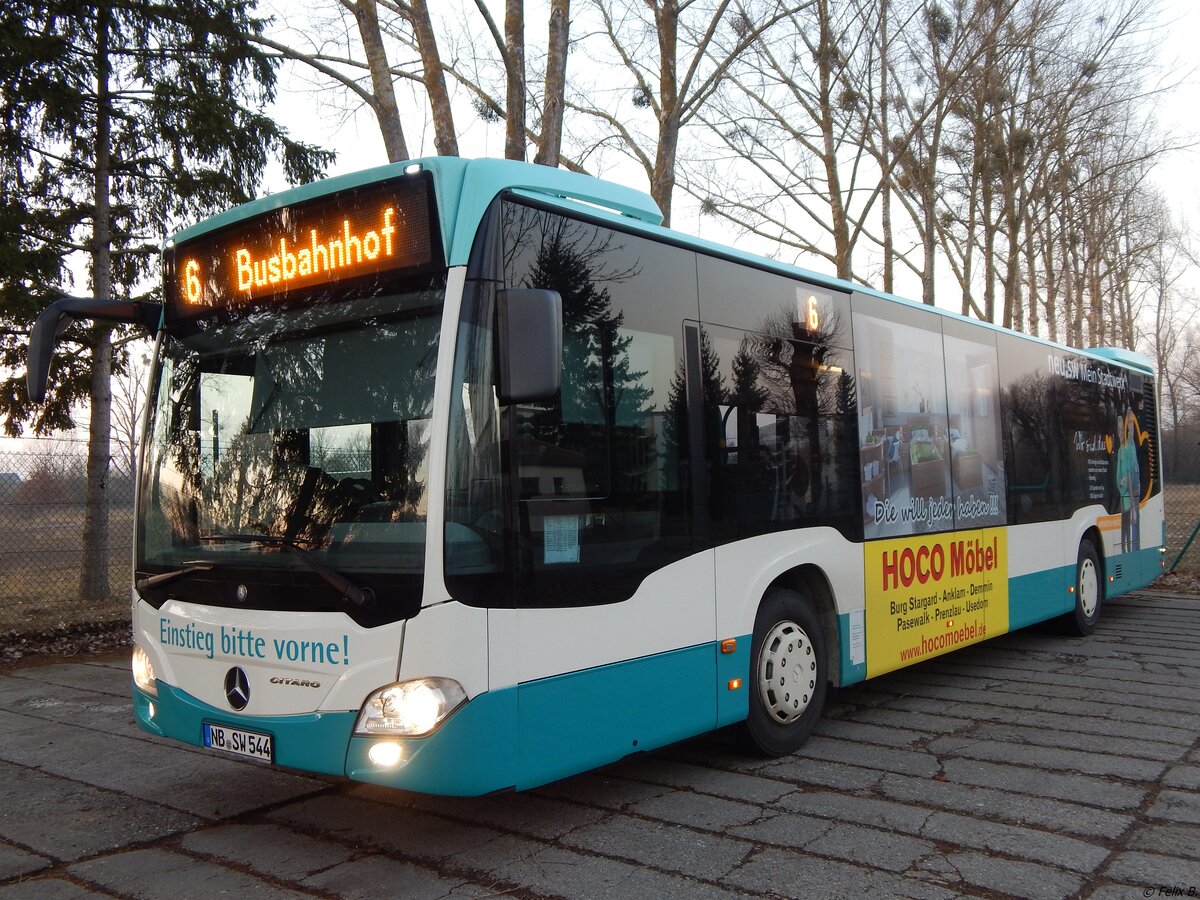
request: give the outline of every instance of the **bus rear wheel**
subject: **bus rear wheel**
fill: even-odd
[[[751,655],[749,714],[737,733],[739,745],[751,752],[775,757],[792,753],[804,744],[822,713],[827,693],[828,659],[823,631],[812,605],[806,597],[795,591],[781,589],[770,593],[763,601],[756,616]]]
[[[1065,633],[1080,636],[1086,636],[1092,634],[1098,622],[1104,598],[1104,580],[1103,569],[1097,550],[1090,540],[1085,539],[1081,542],[1077,561],[1075,585],[1075,608],[1057,620]]]

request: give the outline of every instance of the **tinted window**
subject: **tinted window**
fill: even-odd
[[[858,395],[859,476],[866,538],[891,537],[953,529],[954,512],[950,488],[950,439],[940,318],[927,312],[856,294],[853,299],[853,322]]]
[[[999,392],[999,379],[994,332],[950,319],[942,319],[945,361],[948,416],[946,434],[949,453],[956,528],[963,529],[1007,524],[1007,506]]]
[[[851,346],[849,327],[849,300],[845,295],[787,277],[738,263],[700,255],[697,260],[700,289],[701,320],[705,322],[758,333],[773,334],[783,329],[792,339],[806,339],[813,343],[846,348]]]
[[[1009,498],[1010,522],[1016,524],[1053,520],[1063,515],[1064,441],[1062,410],[1066,401],[1066,381],[1051,371],[1048,361],[1053,348],[1000,333],[997,338],[1000,361],[1007,483]]]
[[[555,606],[618,601],[631,595],[645,575],[693,550],[685,498],[686,426],[677,373],[682,371],[683,319],[697,316],[695,257],[691,252],[528,206],[505,205],[505,286],[553,289],[562,294],[564,309],[564,361],[562,389],[553,402],[523,405],[511,411],[520,535],[520,603]]]
[[[821,342],[821,332],[781,321],[772,332],[748,332],[712,326],[703,327],[700,350],[706,433],[710,459],[712,538],[721,543],[775,530],[818,525],[834,526],[850,539],[861,539],[861,518],[856,514],[858,486],[854,433],[855,393],[851,353]]]

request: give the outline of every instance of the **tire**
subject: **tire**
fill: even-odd
[[[1064,633],[1077,636],[1086,636],[1093,633],[1099,620],[1104,598],[1105,583],[1103,567],[1098,553],[1091,541],[1086,539],[1081,542],[1077,560],[1075,586],[1075,609],[1059,618],[1058,623]]]
[[[811,603],[804,595],[792,590],[776,590],[764,599],[756,615],[751,654],[749,714],[738,730],[738,744],[749,752],[774,757],[790,754],[800,748],[810,735],[822,713],[828,690],[828,658],[823,629]]]

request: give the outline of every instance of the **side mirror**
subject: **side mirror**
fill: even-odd
[[[558,394],[561,384],[563,329],[562,302],[559,292],[539,289],[512,289],[498,292],[500,375],[500,400],[506,403],[532,402],[549,400]]]
[[[100,320],[142,325],[153,333],[157,332],[161,317],[162,307],[158,304],[129,301],[100,301],[86,298],[64,297],[50,304],[39,316],[30,332],[28,351],[27,388],[30,399],[37,404],[44,400],[55,339],[66,329],[70,318]]]

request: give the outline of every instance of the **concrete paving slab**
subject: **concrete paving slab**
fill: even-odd
[[[116,697],[110,694],[87,691],[18,678],[0,677],[0,710],[36,719],[152,741],[160,740],[138,728],[133,719],[132,701],[127,697]]]
[[[1037,900],[1064,900],[1075,895],[1086,881],[1083,876],[1031,863],[1000,858],[978,853],[953,853],[943,857],[961,887],[981,889],[989,893],[996,893]]]
[[[461,889],[455,896],[474,897],[494,896],[497,892],[488,887],[440,875],[434,870],[376,855],[370,855],[343,863],[309,878],[304,882],[304,886],[350,900],[372,900],[385,896],[403,897],[407,900],[440,900]]]
[[[624,777],[677,788],[685,788],[719,797],[764,805],[776,804],[784,796],[793,792],[796,788],[788,782],[754,775],[690,765],[660,758],[645,756],[622,764],[618,770]]]
[[[94,900],[98,898],[110,899],[113,895],[106,892],[102,892],[78,885],[61,877],[46,877],[25,880],[5,885],[0,885],[0,900]]]
[[[491,798],[473,799],[436,797],[421,795],[407,795],[400,792],[381,789],[367,791],[364,785],[362,789],[352,789],[351,794],[372,796],[384,803],[397,803],[445,818],[552,841],[574,830],[598,821],[608,815],[607,810],[585,807],[531,794],[506,794]]]
[[[586,855],[558,847],[548,847],[534,856],[518,861],[497,871],[496,875],[504,881],[522,886],[538,894],[577,898],[581,900],[608,900],[630,897],[687,897],[699,900],[724,900],[746,896],[741,891],[719,887],[707,883],[601,856]]]
[[[291,900],[303,896],[320,896],[294,888],[275,885],[240,871],[159,848],[151,848],[120,853],[75,864],[68,869],[70,875],[126,897],[151,900],[169,897],[173,900],[207,900],[218,895],[253,897],[257,900]]]
[[[7,843],[0,842],[0,881],[8,880],[21,876],[27,876],[51,865],[51,860]]]
[[[195,817],[136,798],[122,795],[34,770],[0,763],[0,837],[32,852],[57,861],[69,861],[159,839],[192,829],[200,823]]]
[[[945,736],[930,743],[928,749],[939,756],[952,755],[987,761],[1016,764],[1044,771],[1055,771],[1105,776],[1134,781],[1154,780],[1167,769],[1166,763],[1123,756],[1112,753],[1090,752],[1079,749],[1069,749],[1006,741],[982,739],[972,736]]]
[[[109,666],[84,663],[69,663],[50,666],[41,666],[24,669],[14,669],[9,673],[12,677],[60,687],[77,689],[95,693],[104,693],[116,697],[129,698],[132,690],[131,675],[128,666],[123,669],[115,669]]]
[[[1117,812],[1084,806],[1043,796],[1007,792],[999,789],[909,778],[904,776],[889,775],[880,783],[879,792],[883,795],[903,803],[919,804],[921,809],[932,807],[966,814],[983,820],[1041,827],[1055,833],[1114,839],[1123,835],[1135,820],[1133,811]]]
[[[959,892],[930,882],[918,877],[905,877],[893,875],[869,868],[817,857],[805,852],[770,848],[757,854],[722,881],[750,893],[783,896],[809,896],[808,891],[816,890],[828,900],[859,900],[863,897],[887,896],[920,900],[950,900],[959,896]]]
[[[1172,824],[1168,825],[1149,823],[1140,825],[1127,839],[1126,846],[1133,849],[1146,851],[1163,855],[1187,858],[1200,861],[1200,829],[1181,824]],[[1200,895],[1200,886],[1196,891]]]
[[[1179,896],[1188,896],[1187,889],[1195,885],[1195,893],[1200,894],[1200,861],[1137,851],[1119,853],[1103,873],[1111,879],[1135,884],[1152,886],[1167,885],[1184,887],[1185,892]]]
[[[762,817],[763,813],[759,806],[688,791],[677,790],[635,804],[629,808],[630,812],[643,816],[687,825],[694,828],[723,832],[740,825],[746,825]]]
[[[152,745],[139,740],[78,727],[52,728],[44,721],[0,711],[0,729],[6,736],[0,747],[0,759],[32,767],[73,780],[125,794],[210,819],[226,817],[325,790],[327,784],[320,780],[218,755],[193,753],[170,746]]]
[[[484,844],[501,836],[500,831],[443,819],[418,810],[401,808],[384,803],[372,802],[351,796],[327,795],[286,805],[268,812],[267,819],[310,834],[381,851],[401,854],[413,860],[435,862],[458,853],[467,846]]]
[[[276,879],[299,882],[346,862],[357,854],[353,848],[337,843],[317,839],[272,824],[234,824],[207,828],[184,835],[179,845],[192,855],[205,857],[215,862],[231,863]]]
[[[563,843],[576,849],[709,881],[717,881],[741,864],[754,848],[751,842],[697,831],[680,825],[657,822],[619,814],[564,836]]]

